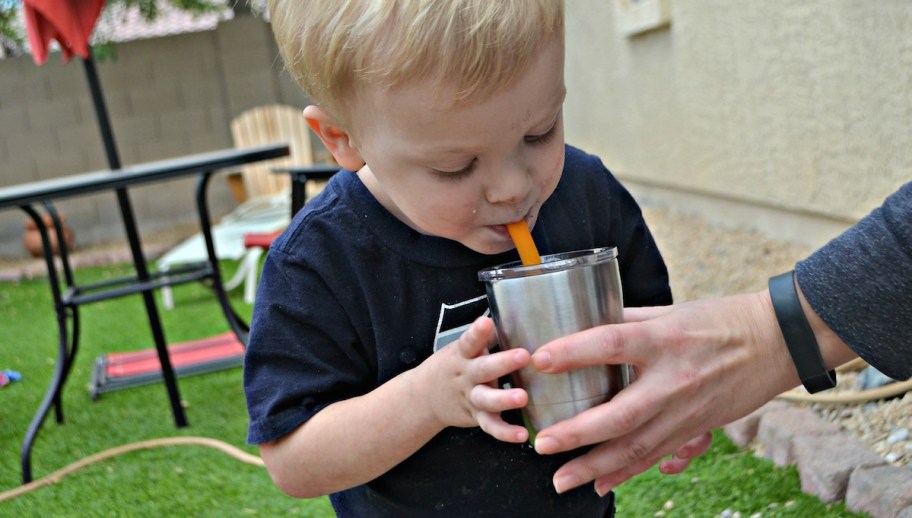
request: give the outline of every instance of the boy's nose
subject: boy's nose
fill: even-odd
[[[519,164],[506,164],[492,174],[485,193],[487,201],[492,204],[517,204],[524,200],[532,185],[532,169]]]

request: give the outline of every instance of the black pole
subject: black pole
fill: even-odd
[[[110,169],[120,169],[122,165],[120,159],[110,122],[105,100],[102,91],[95,64],[91,47],[90,46],[88,56],[84,58],[83,62],[96,116]]]
[[[176,426],[180,428],[188,425],[182,405],[176,378],[167,349],[167,343],[159,313],[152,292],[143,290],[142,295],[161,367]],[[88,57],[83,59],[85,71],[110,169],[117,170],[121,168],[121,164],[96,68],[90,46]],[[125,188],[118,188],[116,192],[123,221],[125,226],[138,281],[142,283],[148,281],[150,277],[143,252],[131,201]]]

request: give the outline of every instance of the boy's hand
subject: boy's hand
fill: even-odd
[[[520,408],[528,403],[528,395],[520,388],[498,389],[498,378],[530,364],[530,353],[521,349],[491,353],[487,349],[497,341],[493,322],[489,317],[479,317],[457,341],[448,345],[434,354],[419,367],[425,370],[425,379],[431,381],[424,388],[430,396],[422,399],[429,402],[429,410],[443,426],[471,427],[478,426],[487,433],[501,441],[519,443],[528,440],[528,432],[525,427],[506,423],[500,415],[502,411]]]

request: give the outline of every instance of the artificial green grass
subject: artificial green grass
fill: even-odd
[[[81,332],[78,354],[63,395],[65,423],[58,426],[51,411],[32,450],[32,470],[36,479],[90,455],[129,443],[171,436],[203,436],[219,439],[256,455],[256,449],[244,444],[247,420],[239,368],[180,379],[179,387],[190,427],[176,429],[167,396],[161,383],[103,394],[93,403],[88,390],[94,358],[105,352],[130,351],[154,347],[140,295],[93,303],[80,308]],[[265,469],[239,461],[213,449],[197,446],[175,446],[133,452],[87,467],[50,486],[0,504],[0,516],[269,516],[284,515],[322,517],[333,515],[327,499],[299,500],[288,497],[274,487]],[[56,360],[57,329],[46,278],[14,283],[0,283],[0,337],[0,369],[20,371],[24,379],[0,390],[0,492],[21,484],[20,452],[23,436],[48,387]],[[159,309],[169,343],[211,336],[229,330],[211,291],[198,283],[174,288],[175,310]],[[81,284],[129,274],[129,269],[121,266],[78,270],[77,279]],[[234,295],[234,307],[244,316],[249,318],[250,308]]]
[[[720,431],[716,429],[712,448],[707,454],[694,460],[689,468],[682,474],[673,476],[663,475],[653,468],[616,489],[619,510],[623,511],[622,516],[641,517],[663,516],[668,518],[679,517],[713,517],[722,515],[727,510],[729,517],[736,513],[745,518],[753,516],[774,517],[828,518],[841,517],[862,517],[867,515],[848,512],[843,503],[827,504],[812,496],[801,492],[797,471],[793,466],[778,468],[769,460],[756,457],[747,449],[737,447]]]
[[[164,386],[157,384],[104,394],[93,403],[87,388],[94,359],[103,352],[129,351],[154,347],[140,296],[132,296],[83,306],[80,310],[82,332],[79,351],[63,396],[66,422],[58,426],[51,412],[33,448],[33,474],[36,479],[95,453],[129,443],[171,436],[203,436],[219,439],[255,455],[256,449],[244,444],[247,420],[239,368],[180,379],[179,385],[190,427],[176,430]],[[0,504],[0,516],[280,516],[333,517],[327,498],[296,500],[275,489],[264,468],[243,463],[216,450],[199,446],[177,446],[132,452],[82,469],[56,483]],[[717,433],[713,448],[680,476],[663,476],[653,469],[618,488],[619,517],[681,516],[716,516],[727,509],[745,516],[841,517],[860,516],[847,512],[842,504],[827,505],[801,492],[795,469],[777,469],[768,461],[755,458]],[[14,283],[0,283],[0,370],[17,370],[25,378],[0,390],[0,493],[21,484],[20,453],[22,439],[50,381],[56,359],[56,325],[46,278]],[[169,342],[202,338],[228,330],[212,293],[204,286],[193,284],[174,288],[176,310],[160,310]],[[78,270],[77,279],[82,283],[129,274],[124,266]],[[247,318],[251,309],[236,295],[232,298],[236,309]]]

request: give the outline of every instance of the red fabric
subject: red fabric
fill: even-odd
[[[57,40],[60,45],[64,63],[68,62],[73,54],[85,58],[89,57],[89,40],[98,17],[104,4],[104,0],[23,0],[23,12],[29,43],[35,63],[40,65],[46,62],[51,40]]]
[[[179,343],[168,346],[169,357],[174,368],[236,356],[242,356],[246,350],[233,332],[227,332],[222,334],[198,340]],[[153,348],[140,351],[107,354],[106,374],[109,378],[130,376],[152,372],[161,372],[161,366],[157,353]]]
[[[276,238],[283,232],[281,231],[272,232],[248,233],[244,235],[244,244],[245,248],[253,248],[255,247],[268,248],[274,240]]]

